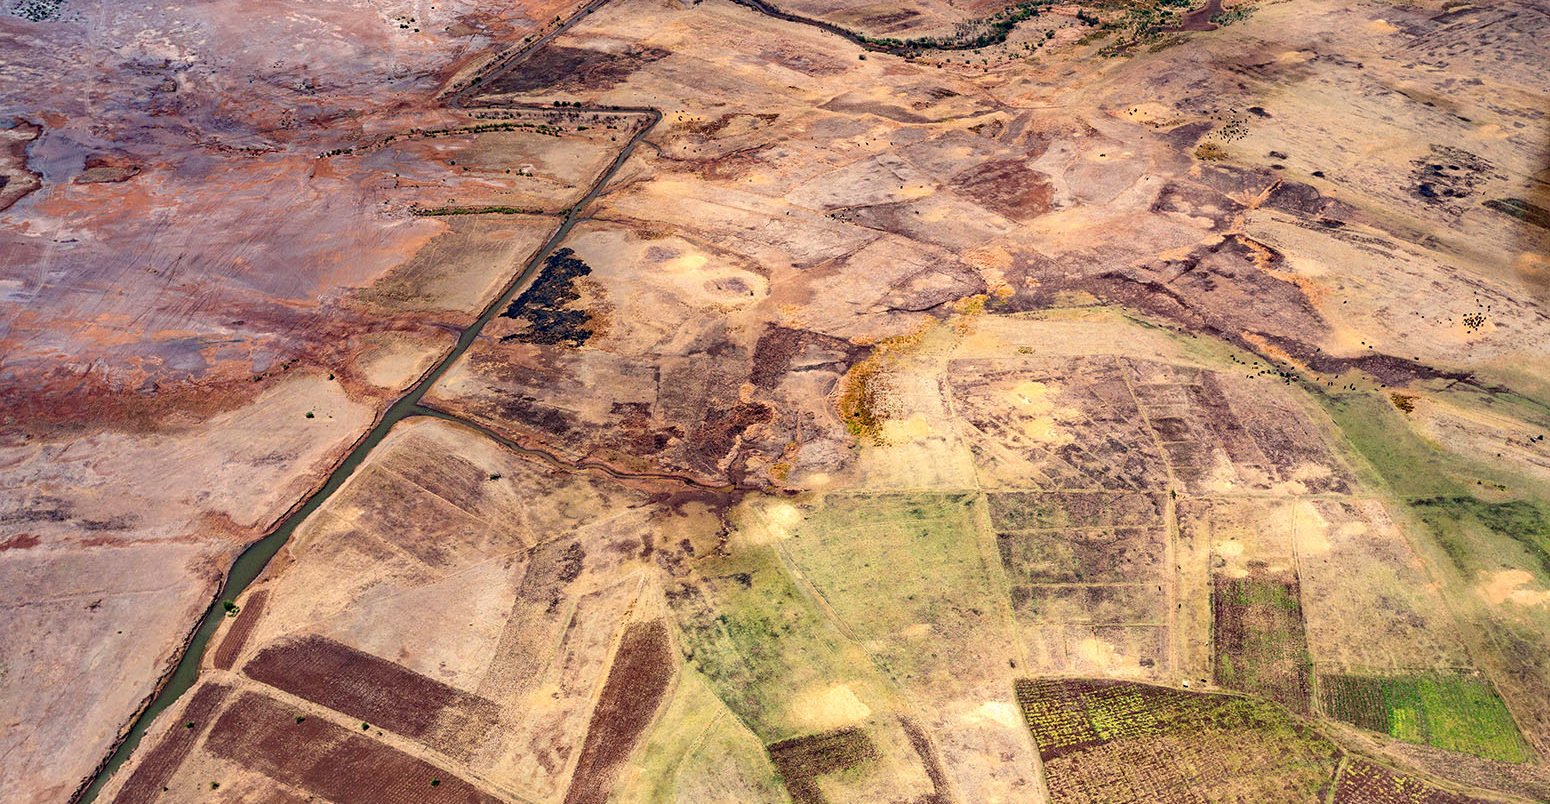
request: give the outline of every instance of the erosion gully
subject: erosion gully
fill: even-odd
[[[240,553],[208,609],[187,638],[179,660],[107,756],[73,796],[71,804],[89,804],[135,750],[151,724],[197,682],[199,666],[209,642],[226,613],[222,601],[235,599],[253,582],[301,524],[321,506],[347,481],[397,423],[413,416],[432,417],[471,429],[511,450],[564,469],[601,472],[615,478],[676,482],[700,488],[729,490],[730,486],[713,486],[679,475],[622,472],[598,461],[568,461],[546,451],[521,445],[479,424],[421,404],[425,394],[476,341],[484,329],[538,273],[547,258],[566,237],[643,140],[663,118],[660,110],[652,107],[567,107],[567,111],[637,115],[646,120],[582,198],[573,204],[557,228],[499,294],[459,336],[455,345],[376,421],[375,425],[360,438],[320,486],[294,506],[267,535]],[[443,96],[450,107],[463,109],[471,93],[479,91],[609,1],[590,0],[554,29],[507,56],[499,58],[467,84]],[[784,12],[763,0],[731,0],[767,16],[822,29],[870,50],[882,50],[848,30],[827,22]],[[507,104],[502,109],[555,111],[553,107],[536,104]]]

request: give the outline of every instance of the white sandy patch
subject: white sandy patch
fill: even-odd
[[[1294,535],[1299,548],[1305,555],[1314,556],[1329,553],[1333,546],[1330,536],[1332,527],[1316,505],[1303,501],[1296,504],[1295,512]],[[1364,535],[1367,530],[1366,524],[1358,521],[1341,523],[1337,531],[1339,540],[1344,541]]]
[[[881,433],[885,442],[892,444],[899,444],[924,439],[936,433],[924,416],[916,414],[904,420],[897,420],[891,419],[884,422]]]
[[[1542,589],[1524,588],[1534,580],[1534,576],[1529,572],[1518,569],[1497,571],[1493,573],[1480,572],[1482,583],[1476,589],[1488,603],[1495,606],[1510,602],[1515,605],[1526,607],[1550,606],[1550,590]]]
[[[1013,703],[1002,701],[988,701],[966,714],[963,719],[970,723],[978,723],[989,722],[1007,728],[1014,729],[1023,728],[1023,723],[1019,710]]]
[[[1097,666],[1107,673],[1114,675],[1138,675],[1141,669],[1136,658],[1126,655],[1110,642],[1092,636],[1080,640],[1076,645],[1076,654],[1082,661]]]
[[[840,684],[827,688],[811,689],[794,697],[790,709],[793,718],[814,731],[824,731],[849,725],[865,719],[871,715],[871,709],[858,699],[849,685]]]

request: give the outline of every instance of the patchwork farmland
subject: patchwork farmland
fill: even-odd
[[[232,17],[261,44],[232,50],[193,6],[101,10],[68,0],[56,20],[9,19],[21,76],[101,77],[73,65],[110,52],[125,100],[66,113],[80,93],[32,91],[0,149],[0,223],[7,394],[0,486],[1,692],[19,715],[0,735],[0,789],[32,801],[83,800],[619,803],[1517,802],[1550,800],[1550,368],[1543,229],[1548,17],[1539,3],[1139,0],[1007,3],[603,0],[416,6],[263,0]],[[278,29],[291,49],[252,61]]]

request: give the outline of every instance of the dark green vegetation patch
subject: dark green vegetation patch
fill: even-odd
[[[1319,676],[1320,706],[1330,716],[1376,732],[1388,734],[1398,739],[1508,762],[1526,762],[1532,757],[1505,705],[1487,680],[1474,674],[1440,673],[1385,677],[1345,675]]]
[[[1019,706],[1039,748],[1052,801],[1058,804],[1076,802],[1321,801],[1333,781],[1341,749],[1270,702],[1228,695],[1194,693],[1128,682],[1064,679],[1018,680],[1015,689]]]

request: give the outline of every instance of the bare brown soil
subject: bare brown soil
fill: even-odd
[[[1053,190],[1048,181],[1048,177],[1027,167],[1024,161],[1007,160],[984,163],[953,177],[949,185],[953,190],[970,198],[982,206],[1016,221],[1026,221],[1048,212],[1053,198]]]
[[[217,669],[230,670],[244,647],[254,627],[262,616],[268,593],[268,589],[259,589],[248,595],[235,619],[213,654],[213,664]]]
[[[491,702],[453,688],[388,661],[320,636],[306,636],[264,648],[242,668],[245,675],[357,719],[435,745],[449,738],[446,730],[478,732],[496,720],[495,706]]]
[[[399,804],[419,804],[423,802],[467,802],[471,804],[495,804],[501,800],[441,768],[367,738],[353,730],[304,713],[258,693],[246,693],[224,711],[205,743],[208,752],[324,798],[337,801],[371,800]]]
[[[793,801],[797,804],[825,804],[828,800],[815,783],[818,777],[856,767],[877,758],[877,749],[865,732],[857,728],[847,728],[783,741],[768,746],[768,752],[782,778]]]
[[[41,181],[0,220],[4,450],[0,589],[7,589],[0,688],[25,725],[0,730],[0,786],[38,802],[64,798],[152,684],[232,554],[310,487],[419,366],[457,334],[548,226],[415,213],[566,207],[630,132],[574,104],[658,107],[665,116],[563,242],[591,268],[554,312],[584,323],[543,344],[509,337],[531,323],[500,319],[436,388],[435,403],[554,459],[532,474],[488,457],[484,435],[367,466],[279,564],[264,618],[233,624],[226,664],[241,665],[240,626],[261,649],[306,622],[374,660],[335,656],[328,679],[286,658],[275,677],[388,723],[412,690],[427,690],[437,722],[399,723],[436,747],[468,713],[427,680],[497,702],[500,725],[459,744],[458,761],[525,800],[558,800],[589,732],[593,696],[633,591],[675,582],[733,590],[782,578],[779,595],[704,607],[704,627],[760,634],[810,624],[791,654],[717,663],[708,687],[784,718],[816,697],[865,720],[877,762],[806,787],[929,790],[896,717],[911,712],[964,801],[1038,798],[1040,776],[1026,739],[1006,740],[1006,684],[958,696],[963,678],[1020,672],[1206,680],[1218,622],[1239,687],[1292,696],[1305,686],[1284,584],[1222,590],[1259,601],[1214,618],[1207,594],[1270,512],[1195,528],[1190,498],[1301,500],[1283,513],[1301,551],[1275,554],[1335,600],[1364,578],[1331,566],[1382,566],[1391,556],[1313,502],[1339,494],[1388,501],[1364,462],[1353,472],[1304,388],[1399,383],[1425,416],[1435,395],[1493,383],[1541,389],[1546,347],[1540,232],[1546,18],[1532,0],[1458,6],[1305,0],[1229,4],[1253,12],[1215,30],[1203,1],[1162,48],[1101,56],[1128,2],[1047,7],[993,48],[901,58],[857,46],[813,21],[893,36],[938,35],[996,3],[780,0],[786,17],[726,2],[446,3],[405,8],[264,0],[213,17],[203,4],[96,9],[70,0],[71,19],[6,23],[17,67],[0,75],[0,92],[43,131],[8,166],[0,197]],[[906,562],[863,561],[840,586],[792,563],[802,496],[750,525],[741,506],[685,515],[660,496],[624,496],[575,481],[596,465],[717,485],[841,494],[857,487],[985,493],[991,518],[958,534],[993,580],[970,611],[895,605],[866,622],[808,588],[882,589]],[[1091,768],[1135,770],[1134,799],[1170,801],[1202,779],[1224,799],[1280,801],[1323,789],[1282,766],[1228,780],[1221,768],[1266,768],[1275,744],[1232,766],[1246,731],[1205,727],[1141,744],[1112,738],[1048,775],[1055,795],[1122,800]],[[1416,601],[1363,605],[1339,628],[1309,602],[1309,648],[1319,659],[1457,652],[1443,621],[1479,619],[1467,590],[1421,619]],[[1517,711],[1534,712],[1546,645],[1539,611],[1510,610],[1515,641],[1468,645]],[[846,430],[843,378],[874,344],[908,343],[862,386],[876,440],[857,444]],[[305,372],[350,403],[280,406],[270,419],[223,421]],[[523,133],[451,131],[516,117],[440,104],[478,75],[482,101],[544,107]],[[912,702],[898,702],[870,675],[880,644],[907,644]],[[633,753],[616,777],[642,800],[660,800],[672,775]],[[570,13],[579,20],[499,81],[487,69]],[[1534,450],[1528,423],[1480,438],[1477,458]],[[755,565],[712,580],[696,575],[733,546]],[[1399,579],[1415,589],[1452,589],[1425,566]],[[752,737],[753,744],[832,728],[826,721]],[[727,776],[769,777],[762,757]],[[1010,646],[979,631],[995,624],[1017,633]],[[1489,307],[1489,320],[1467,329],[1456,317]],[[1091,327],[1044,327],[1055,318],[1090,317]],[[1533,409],[1502,395],[1490,413]],[[1286,752],[1318,771],[1327,756]],[[1315,556],[1324,517],[1332,552]]]
[[[601,804],[606,801],[615,778],[654,716],[674,674],[675,662],[665,623],[659,619],[644,623],[633,624],[626,630],[595,708],[565,800],[566,804]]]
[[[115,804],[149,804],[160,798],[164,786],[210,726],[211,719],[230,693],[230,687],[210,683],[202,686],[195,692],[161,739],[143,758],[113,800]]]
[[[669,51],[656,47],[635,48],[619,53],[605,53],[596,50],[556,46],[544,48],[516,68],[488,84],[485,91],[489,94],[541,91],[596,91],[612,89],[637,70],[668,55]]]

